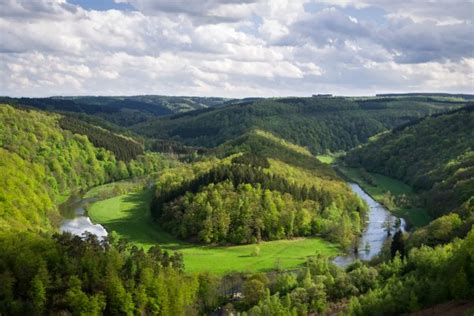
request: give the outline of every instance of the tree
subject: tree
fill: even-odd
[[[266,287],[268,280],[264,274],[255,274],[245,281],[243,285],[243,291],[244,299],[245,303],[249,305],[253,305],[257,303],[263,298],[266,292]]]
[[[385,230],[387,232],[387,236],[391,236],[393,227],[393,217],[389,214],[388,214],[385,219],[385,220],[382,225],[382,226]]]
[[[405,254],[405,244],[402,230],[398,230],[394,235],[392,239],[390,250],[391,250],[391,257],[394,258],[397,252],[398,252],[401,257],[403,258]]]

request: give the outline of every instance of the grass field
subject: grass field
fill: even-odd
[[[316,158],[323,163],[328,164],[332,164],[334,162],[335,158],[334,156],[330,155],[317,155]]]
[[[371,196],[377,201],[381,201],[384,193],[390,191],[394,196],[404,194],[409,197],[413,197],[416,196],[411,187],[397,180],[379,174],[371,173],[370,174],[375,184],[374,186],[366,182],[361,174],[360,168],[338,167],[339,171],[352,181],[356,182]],[[429,223],[432,219],[428,214],[425,209],[419,208],[405,208],[398,207],[389,210],[406,219],[409,224],[415,227],[423,226]]]
[[[345,153],[343,152],[335,152],[337,153],[333,153],[321,155],[316,155],[316,158],[323,163],[328,164],[333,164],[337,158],[338,158]]]
[[[242,271],[247,272],[264,271],[279,267],[285,269],[293,268],[303,263],[308,256],[318,253],[333,256],[339,253],[339,247],[319,238],[306,238],[265,242],[259,243],[260,253],[257,257],[251,255],[256,245],[231,246],[227,247],[211,247],[191,244],[180,241],[163,231],[152,221],[148,206],[153,194],[152,190],[148,189],[111,198],[94,203],[88,208],[88,213],[94,223],[100,223],[109,231],[116,231],[118,235],[141,247],[146,249],[153,245],[158,243],[162,248],[173,251],[177,250],[183,253],[186,272],[198,272],[207,271],[220,275],[233,271]]]

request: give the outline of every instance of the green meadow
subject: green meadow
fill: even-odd
[[[158,244],[164,249],[172,251],[180,251],[184,256],[185,269],[189,272],[202,272],[207,271],[219,275],[234,271],[245,272],[267,271],[276,268],[288,269],[295,268],[304,263],[307,257],[319,253],[329,256],[336,256],[340,251],[337,245],[328,242],[320,238],[304,238],[263,242],[257,245],[223,246],[205,246],[192,244],[178,240],[162,230],[152,220],[149,210],[149,204],[152,198],[153,190],[149,189],[130,193],[99,201],[91,205],[88,209],[88,213],[94,223],[101,223],[109,232],[114,231],[121,237],[140,247],[147,249],[153,245]],[[259,250],[259,256],[252,255],[257,246]]]

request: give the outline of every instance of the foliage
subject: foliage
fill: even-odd
[[[165,204],[159,222],[162,227],[177,236],[184,239],[194,238],[202,243],[216,243],[220,242],[238,244],[253,243],[262,240],[272,240],[302,236],[322,235],[340,243],[344,246],[349,246],[358,228],[362,226],[360,219],[364,217],[359,215],[363,208],[338,209],[332,203],[324,207],[320,202],[308,199],[300,200],[295,199],[292,195],[264,189],[259,185],[241,184],[234,186],[229,180],[216,184],[212,184],[195,194],[188,193],[172,202]]]
[[[95,147],[102,147],[114,153],[115,157],[120,160],[129,161],[144,153],[142,145],[131,139],[118,135],[112,133],[99,127],[93,126],[83,121],[66,116],[64,116],[58,121],[61,128],[69,130],[75,134],[86,135]]]
[[[128,240],[139,248],[147,249],[158,243],[163,249],[171,251],[179,251],[183,254],[186,272],[206,272],[220,276],[233,271],[258,272],[273,270],[277,265],[282,269],[294,269],[303,264],[307,257],[313,255],[315,251],[330,256],[338,255],[340,248],[334,244],[317,237],[313,238],[303,238],[262,242],[258,245],[261,250],[258,257],[249,256],[254,251],[255,245],[246,245],[222,247],[210,247],[188,243],[178,239],[166,232],[159,226],[153,222],[149,209],[149,204],[153,195],[152,189],[118,196],[93,203],[88,209],[88,214],[94,223],[101,223],[109,232],[116,231],[119,236]]]
[[[268,133],[256,131],[239,141],[239,148],[246,151],[228,157],[214,167],[191,172],[193,168],[184,169],[169,176],[161,176],[157,184],[156,193],[151,206],[153,217],[164,229],[181,238],[207,243],[226,243],[241,244],[301,236],[322,235],[340,243],[345,249],[350,245],[362,228],[366,207],[335,174],[329,167],[317,161],[307,150],[279,139]],[[229,151],[230,142],[217,150],[222,154],[232,154],[233,150]],[[273,153],[290,164],[271,159]],[[195,166],[203,166],[203,161]]]
[[[327,150],[334,152],[340,150],[347,150],[365,142],[371,136],[414,119],[452,107],[450,103],[427,102],[381,99],[384,106],[377,108],[369,108],[363,104],[347,98],[283,98],[279,99],[266,99],[248,103],[235,104],[201,112],[198,111],[164,118],[152,119],[140,124],[133,126],[133,130],[139,134],[155,138],[172,139],[184,142],[188,145],[212,147],[236,138],[253,129],[261,129],[272,133],[286,140],[301,146],[307,146],[312,153],[323,153]]]
[[[0,148],[0,188],[0,231],[30,229],[52,229],[51,222],[58,222],[59,216],[55,207],[54,202],[45,183],[48,183],[48,177],[44,166],[26,161],[17,155]]]
[[[472,263],[474,259],[474,229],[463,240],[458,240],[448,245],[431,248],[424,246],[410,250],[408,258],[403,261],[396,260],[380,265],[380,286],[359,297],[351,299],[347,315],[397,315],[415,311],[434,304],[454,299],[474,299],[474,267]]]
[[[246,310],[245,315],[303,315],[327,312],[348,315],[398,315],[417,311],[431,305],[451,300],[472,300],[474,296],[474,267],[472,263],[474,259],[474,228],[464,240],[457,240],[447,245],[434,248],[424,246],[412,249],[404,259],[398,256],[373,268],[364,263],[356,261],[343,270],[330,263],[324,256],[319,255],[309,258],[304,268],[297,272],[281,272],[267,284],[253,281],[255,277],[249,277],[245,283],[248,288],[244,298],[245,305],[239,307]],[[338,308],[340,302],[345,308]],[[260,298],[256,303],[255,296]]]
[[[51,223],[57,223],[59,215],[54,203],[60,194],[66,194],[72,191],[93,186],[107,182],[141,175],[162,169],[167,163],[164,158],[156,154],[145,154],[127,162],[117,160],[113,153],[103,148],[97,148],[89,140],[87,136],[72,133],[59,128],[59,116],[35,111],[27,111],[15,109],[7,105],[0,105],[0,150],[2,174],[2,193],[0,193],[0,227],[7,229],[14,229],[47,230],[52,228]]]
[[[61,314],[72,313],[78,315],[132,315],[136,314],[171,315],[184,315],[195,304],[200,281],[194,276],[186,275],[182,272],[182,257],[178,254],[170,255],[156,246],[151,248],[146,252],[118,240],[111,240],[107,243],[100,242],[94,235],[89,235],[84,239],[67,234],[44,237],[27,233],[1,233],[0,241],[0,313],[7,315],[24,315]]]
[[[361,165],[368,170],[390,176],[399,179],[412,186],[423,195],[427,209],[435,217],[452,212],[474,195],[474,107],[468,107],[451,113],[427,118],[416,124],[397,131],[383,135],[376,140],[349,153],[345,160],[352,165]]]

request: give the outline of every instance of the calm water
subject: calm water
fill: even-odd
[[[339,266],[346,266],[357,259],[366,260],[370,260],[380,252],[384,242],[387,238],[387,231],[383,228],[383,224],[389,217],[395,224],[397,217],[394,216],[379,203],[377,202],[365,192],[361,188],[358,184],[353,183],[349,183],[349,185],[354,192],[368,204],[369,208],[368,221],[367,226],[359,242],[358,252],[354,254],[354,251],[346,255],[337,257],[332,261]],[[404,219],[400,218],[400,227],[403,231],[405,228],[405,223]],[[368,244],[370,248],[366,249],[366,244]]]
[[[87,231],[98,236],[99,238],[103,238],[107,236],[107,231],[102,225],[98,224],[93,224],[89,217],[87,216],[85,207],[90,203],[95,201],[97,199],[91,198],[87,199],[83,199],[78,195],[74,195],[65,203],[61,207],[61,213],[65,218],[62,222],[60,226],[60,232],[69,232],[75,235],[81,236]]]

